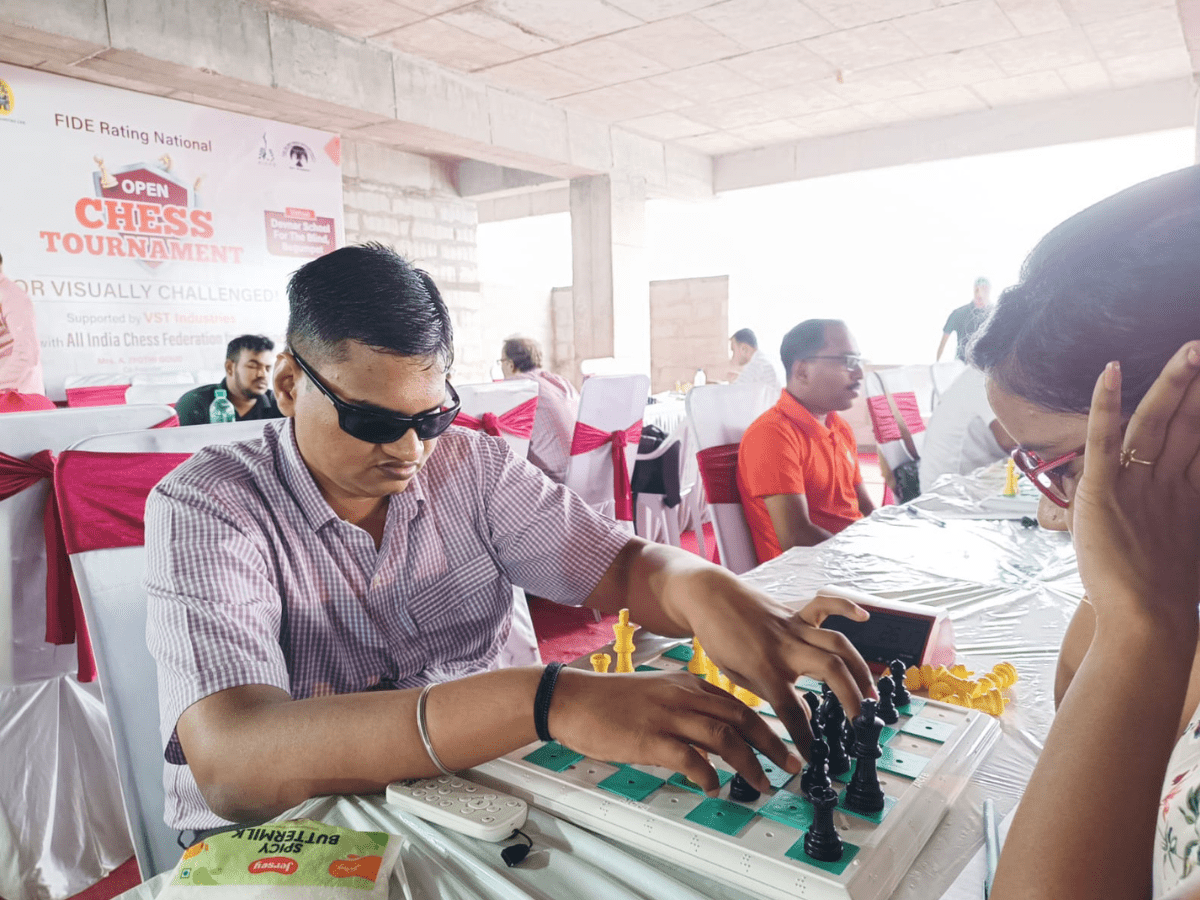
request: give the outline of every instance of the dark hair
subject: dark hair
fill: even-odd
[[[502,349],[502,356],[510,361],[517,372],[527,372],[542,366],[543,362],[542,351],[538,342],[530,337],[510,337],[503,342]]]
[[[412,265],[392,249],[376,242],[343,247],[304,265],[292,275],[287,288],[290,310],[286,342],[307,356],[342,358],[347,341],[359,342],[375,350],[402,356],[434,359],[448,369],[453,359],[453,333],[449,311],[430,275]]]
[[[786,379],[790,379],[793,365],[797,361],[810,357],[822,348],[826,339],[826,328],[830,326],[844,326],[844,321],[833,319],[809,319],[795,326],[785,335],[781,344],[780,352]]]
[[[757,339],[755,333],[750,328],[741,328],[732,335],[732,340],[750,346],[756,350],[758,346]]]
[[[241,350],[247,350],[254,354],[274,350],[275,345],[273,341],[264,335],[251,335],[247,334],[234,338],[227,346],[227,360],[235,362],[239,361]]]
[[[1130,415],[1173,354],[1188,340],[1200,338],[1200,166],[1192,166],[1130,187],[1072,216],[1047,234],[1025,260],[1018,283],[1006,289],[969,346],[969,359],[1011,392],[1053,411],[1080,413],[1089,411],[1096,378],[1109,360],[1119,360],[1122,368],[1122,408]]]

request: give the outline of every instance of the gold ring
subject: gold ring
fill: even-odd
[[[1130,448],[1122,450],[1120,456],[1120,464],[1122,468],[1128,468],[1130,464],[1136,464],[1148,466],[1153,466],[1155,462],[1136,458],[1136,449]]]

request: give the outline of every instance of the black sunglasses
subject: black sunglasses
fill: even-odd
[[[331,402],[336,408],[340,428],[352,437],[368,443],[383,444],[396,442],[412,428],[421,441],[429,440],[442,434],[453,422],[460,410],[460,398],[448,380],[446,386],[451,405],[441,409],[412,416],[407,416],[370,409],[346,402],[334,395],[301,357],[292,349],[290,353],[304,373]]]

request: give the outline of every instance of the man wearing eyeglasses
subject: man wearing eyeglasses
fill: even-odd
[[[849,409],[860,393],[864,364],[854,339],[843,321],[813,318],[797,325],[783,339],[780,354],[788,381],[777,404],[752,423],[740,442],[737,471],[739,490],[759,561],[764,562],[795,546],[814,546],[875,509],[862,482],[853,430],[837,412]]]
[[[791,686],[801,673],[827,680],[852,714],[872,685],[865,662],[841,635],[816,627],[828,613],[864,619],[864,611],[844,601],[817,601],[797,614],[694,555],[632,537],[491,437],[451,425],[459,402],[446,376],[453,352],[450,315],[432,280],[382,245],[343,248],[301,267],[289,283],[288,350],[280,355],[273,384],[285,421],[267,424],[262,439],[203,449],[161,482],[146,504],[148,643],[158,665],[168,824],[199,837],[235,822],[259,822],[317,794],[377,792],[393,780],[464,769],[549,736],[591,758],[667,766],[714,792],[719,781],[706,753],[716,753],[753,783],[768,787],[752,747],[792,772],[801,760],[741,702],[687,673],[612,675],[549,667],[496,668],[512,617],[512,585],[567,605],[587,605],[608,614],[627,606],[640,626],[665,635],[697,635],[723,670],[772,704],[800,748],[808,746],[809,722]]]

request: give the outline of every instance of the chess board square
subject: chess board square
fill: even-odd
[[[879,743],[881,747],[887,745],[887,743],[899,733],[898,729],[890,726],[884,726],[880,733]]]
[[[537,750],[525,756],[524,760],[551,771],[561,772],[583,759],[583,755],[570,750],[554,741],[545,744]]]
[[[599,788],[635,801],[641,801],[665,784],[665,780],[628,766],[622,766],[617,772],[597,784]]]
[[[883,819],[886,817],[897,802],[895,798],[885,795],[883,810],[873,813],[864,813],[849,809],[844,804],[846,793],[844,790],[839,798],[838,810],[847,814],[878,824],[882,823]]]
[[[689,662],[693,656],[693,652],[692,647],[688,644],[680,644],[664,652],[661,656],[683,662]]]
[[[667,780],[671,784],[680,787],[697,794],[704,794],[704,790],[697,784],[693,782],[681,773],[676,773]],[[731,780],[733,776],[732,772],[718,768],[717,772],[720,786],[723,786]]]
[[[803,831],[808,829],[813,819],[813,808],[807,799],[797,794],[780,789],[770,800],[758,809],[759,815],[781,824]]]
[[[841,859],[835,862],[829,863],[818,861],[811,858],[804,851],[804,841],[803,836],[784,854],[790,858],[802,862],[810,866],[838,875],[842,874],[861,849],[856,845],[843,841],[843,848],[844,852]]]
[[[897,706],[897,711],[902,715],[914,716],[920,713],[926,703],[926,699],[913,695],[910,698],[910,703],[903,706]]]
[[[900,727],[901,732],[941,743],[943,743],[953,735],[956,726],[952,723],[939,721],[919,716],[910,719]]]
[[[635,671],[639,672],[650,671],[663,671],[657,667],[643,664],[635,667]]]
[[[907,751],[898,751],[886,746],[881,748],[882,755],[877,762],[878,770],[894,774],[911,779],[917,778],[924,770],[929,761],[926,757]]]
[[[708,798],[687,814],[686,819],[730,836],[737,835],[756,814],[752,808],[721,799]]]
[[[786,785],[796,776],[779,767],[764,755],[755,750],[755,754],[762,767],[765,774],[772,787],[778,790]]]
[[[823,688],[821,682],[806,676],[802,676],[796,683],[796,687],[802,691],[810,691],[814,693],[819,697],[822,695]]]

